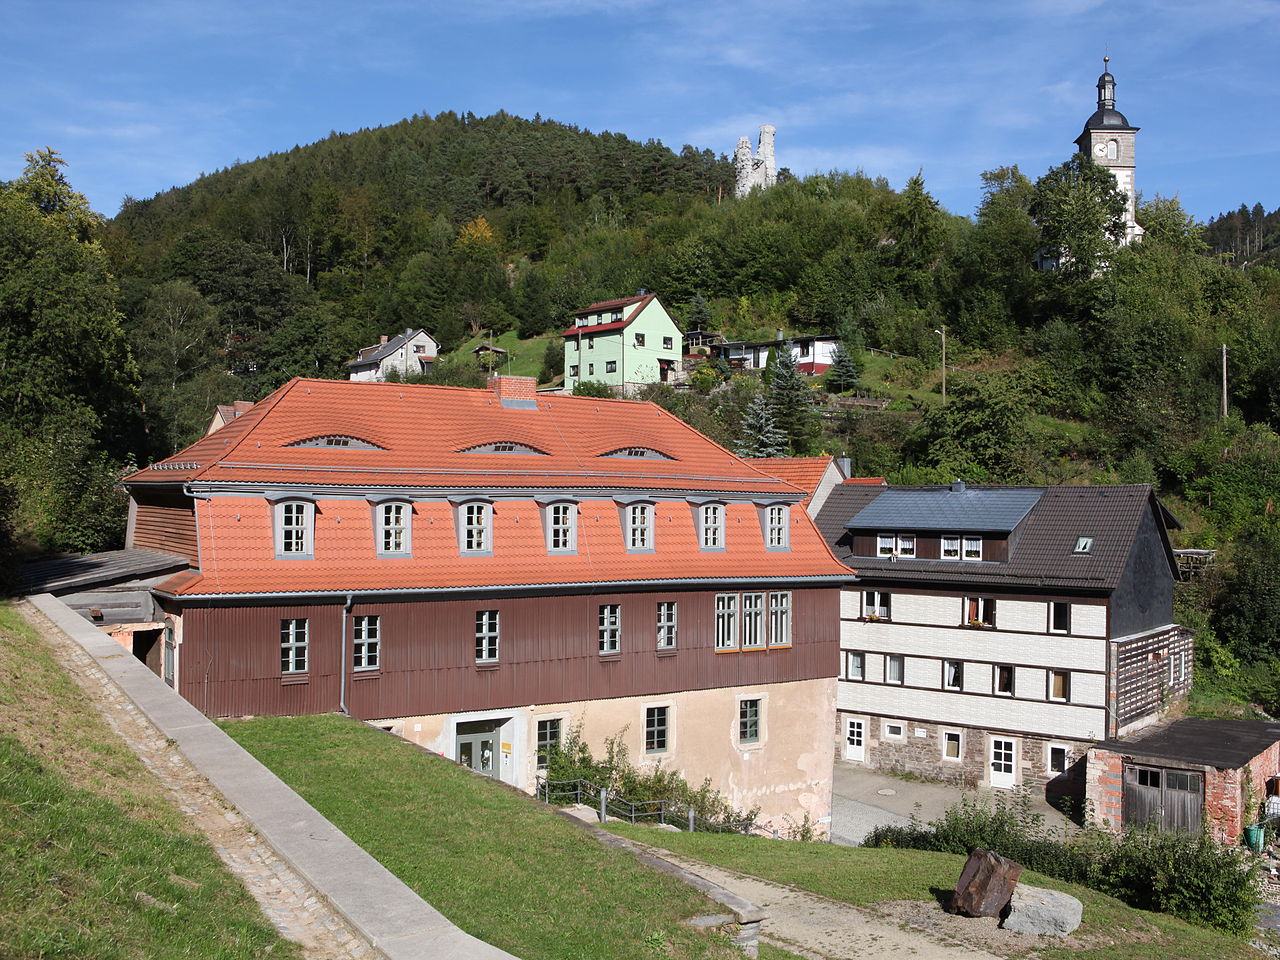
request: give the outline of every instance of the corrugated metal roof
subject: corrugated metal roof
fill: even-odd
[[[928,530],[958,533],[964,532],[1011,531],[1025,518],[1041,497],[1043,490],[1038,488],[979,489],[948,487],[936,489],[888,489],[849,520],[846,526],[852,529],[871,529],[889,532],[897,531]]]

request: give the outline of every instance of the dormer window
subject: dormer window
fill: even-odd
[[[779,504],[767,506],[765,514],[766,520],[766,548],[775,551],[788,549],[789,543],[788,517],[789,513],[787,506]]]
[[[655,449],[641,446],[631,446],[617,449],[601,454],[601,457],[632,459],[655,459],[670,460],[674,458]]]
[[[966,537],[963,538],[963,560],[982,560],[982,538],[978,537]]]
[[[912,534],[879,534],[877,540],[877,556],[886,557],[896,556],[913,559],[916,555],[916,537]]]
[[[493,505],[487,499],[474,498],[454,499],[456,532],[460,555],[487,556],[493,555]]]
[[[377,548],[380,556],[409,556],[411,552],[411,504],[404,502],[388,502],[375,505]]]
[[[957,535],[943,535],[941,539],[940,555],[941,559],[958,560],[961,558],[961,538]]]
[[[1094,538],[1090,537],[1082,536],[1077,539],[1074,549],[1074,554],[1090,554],[1092,550]]]
[[[576,551],[576,504],[569,502],[551,503],[545,510],[544,519],[546,525],[547,547],[549,553],[571,553]]]
[[[282,500],[274,504],[275,537],[277,557],[287,557],[310,558],[314,556],[314,517],[315,505],[309,501],[297,500]]]
[[[386,448],[363,439],[348,435],[322,435],[288,443],[287,447],[328,448],[340,448],[370,450],[382,450]]]
[[[653,505],[646,503],[633,503],[626,506],[626,542],[628,551],[648,551],[653,549]]]
[[[538,455],[546,456],[546,452],[525,444],[514,441],[495,441],[463,449],[459,453],[476,454]]]
[[[724,537],[724,504],[709,503],[700,505],[697,512],[699,531],[699,543],[702,550],[725,550]]]

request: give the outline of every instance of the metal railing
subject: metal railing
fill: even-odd
[[[756,833],[777,838],[778,832],[762,829],[752,820],[727,823],[707,820],[698,816],[692,807],[672,805],[663,800],[648,800],[632,801],[613,793],[606,788],[583,779],[560,781],[538,777],[535,794],[545,802],[558,806],[578,804],[594,807],[600,822],[605,822],[610,817],[635,823],[658,823],[691,832],[726,832],[744,834]]]

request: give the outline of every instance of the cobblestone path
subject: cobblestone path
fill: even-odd
[[[224,863],[244,884],[281,935],[301,945],[308,960],[376,960],[380,955],[302,878],[247,826],[221,795],[151,723],[79,647],[32,605],[24,602],[15,606],[51,647],[62,668],[81,686],[110,726],[139,757],[170,794],[172,801],[208,839]]]

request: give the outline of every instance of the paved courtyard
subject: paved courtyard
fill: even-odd
[[[935,820],[964,795],[990,797],[1004,791],[972,790],[936,783],[907,780],[872,771],[858,764],[837,759],[835,767],[832,820],[833,841],[847,845],[858,845],[873,828],[882,825],[906,825],[913,814],[922,821]],[[1070,821],[1047,803],[1041,792],[1034,794],[1033,811],[1044,815],[1047,823],[1052,826],[1072,827]]]

